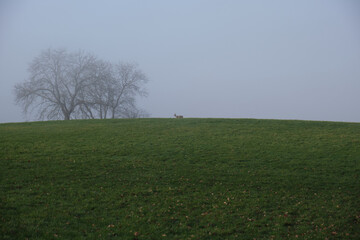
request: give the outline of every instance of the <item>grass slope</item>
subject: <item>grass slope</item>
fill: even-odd
[[[0,124],[0,239],[213,239],[360,239],[360,123],[348,123],[236,119],[139,119],[135,120],[115,120],[63,121],[5,124]]]

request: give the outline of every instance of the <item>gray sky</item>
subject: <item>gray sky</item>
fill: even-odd
[[[115,62],[122,61],[137,62],[150,79],[147,85],[149,97],[138,101],[153,117],[171,117],[175,113],[190,117],[298,119],[360,122],[360,0],[339,0],[257,1],[223,0],[139,1],[135,0],[113,1],[33,0],[0,0],[0,122],[11,122],[33,120],[24,118],[20,107],[14,105],[13,86],[27,78],[27,65],[43,50],[49,48],[65,48],[71,51],[82,49],[93,53],[102,59]]]

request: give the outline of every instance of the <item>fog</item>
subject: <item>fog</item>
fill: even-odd
[[[178,1],[88,1],[55,1],[41,0],[37,1],[1,0],[0,5],[0,122],[33,121],[34,117],[23,115],[20,107],[14,104],[14,85],[27,79],[27,69],[30,62],[46,48],[65,48],[70,51],[84,50],[92,53],[104,60],[136,62],[149,79],[147,86],[149,97],[138,99],[139,105],[150,113],[152,117],[173,117],[174,113],[188,117],[215,118],[249,118],[318,120],[360,122],[360,2],[339,0],[273,1],[222,1],[218,0]]]

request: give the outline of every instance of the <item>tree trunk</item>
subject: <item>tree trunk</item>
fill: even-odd
[[[112,117],[110,118],[114,119],[115,117],[115,108],[112,108]]]

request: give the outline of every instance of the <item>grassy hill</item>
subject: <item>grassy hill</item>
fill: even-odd
[[[134,120],[90,120],[0,124],[0,239],[191,239],[360,239],[360,124],[356,123],[238,119],[138,119]]]

